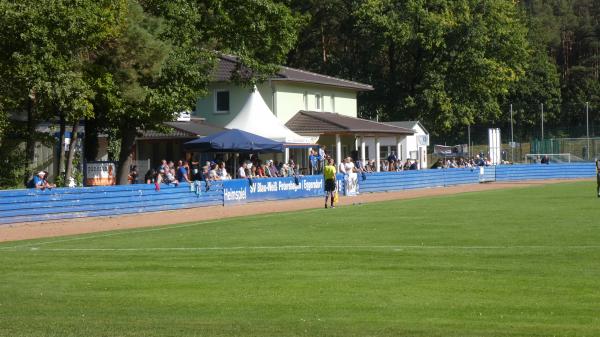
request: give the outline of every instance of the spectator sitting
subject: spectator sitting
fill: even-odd
[[[208,176],[208,166],[204,166],[199,169],[200,170],[196,169],[193,171],[196,171],[191,174],[191,179],[189,180],[198,181],[205,181]]]
[[[175,176],[177,180],[182,182],[183,181],[190,182],[189,173],[189,167],[187,163],[180,160],[179,159],[178,166]]]
[[[210,180],[220,180],[220,178],[217,172],[217,165],[213,163],[214,164],[211,164],[208,176],[209,181]]]
[[[382,172],[387,172],[389,168],[388,163],[386,160],[382,160],[380,164],[381,164],[381,167],[380,168]]]
[[[544,155],[541,159],[540,163],[543,164],[549,164],[549,157],[546,155]]]
[[[149,169],[146,173],[144,177],[144,180],[146,184],[151,184],[156,182],[155,179],[156,179],[157,171],[153,169]]]
[[[403,171],[404,168],[400,159],[397,159],[395,163],[395,168],[397,172]]]
[[[246,161],[245,173],[247,178],[254,178],[253,171],[252,173],[252,168],[255,167],[251,161]]]
[[[274,165],[273,160],[269,160],[268,163],[268,169],[266,172],[268,177],[279,177],[276,166]]]
[[[217,171],[216,169],[217,175],[218,175],[220,180],[226,180],[231,179],[231,177],[228,173],[225,167],[225,162],[221,161],[218,166]]]
[[[161,178],[161,182],[166,184],[169,185],[169,184],[173,184],[176,186],[178,186],[179,182],[175,177],[172,170],[164,171],[166,170],[161,170],[160,172]]]
[[[44,190],[46,188],[44,182],[44,176],[45,174],[42,170],[35,175],[33,177],[28,183],[27,186],[28,188],[32,188]]]
[[[373,161],[367,160],[367,161],[364,167],[365,171],[365,172],[370,173],[372,173],[374,171],[373,168]]]
[[[418,169],[418,165],[416,161],[412,161],[412,162],[409,169],[412,170],[416,170]]]
[[[282,177],[288,177],[289,171],[289,165],[284,163],[283,163],[278,171],[279,171],[279,176]]]
[[[290,160],[288,171],[288,176],[293,176],[300,175],[299,169],[298,168],[293,160]]]
[[[130,168],[128,179],[130,182],[130,184],[137,184],[138,182],[138,177],[137,166],[135,165],[131,165]]]
[[[44,190],[47,188],[50,189],[56,187],[56,185],[55,184],[51,184],[47,181],[48,173],[49,172],[43,171],[39,171],[37,175],[33,177],[31,181],[28,183],[28,187],[37,189]]]
[[[443,168],[443,164],[441,159],[438,159],[431,167],[431,169],[441,169]]]
[[[250,176],[251,178],[255,178],[259,177],[258,174],[258,169],[256,165],[252,165],[251,169],[250,170]]]
[[[166,160],[167,159],[163,159],[162,161],[161,159],[161,164],[159,166],[156,171],[157,173],[160,172],[161,169],[166,171],[167,170],[169,169],[169,166]]]
[[[266,172],[268,169],[265,163],[263,163],[260,161],[259,161],[256,168],[256,177],[262,178],[266,177]]]
[[[238,169],[238,178],[247,178],[246,172],[247,164],[244,162],[243,161]]]

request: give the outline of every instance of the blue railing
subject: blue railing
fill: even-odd
[[[585,178],[590,178],[595,177],[595,163],[572,163],[568,164],[552,164],[546,165],[542,164],[518,165],[496,166],[496,181],[506,181],[535,180],[562,179]]]
[[[279,200],[295,198],[316,197],[323,195],[323,178],[319,176],[305,176],[307,177],[268,179],[242,179],[212,182],[208,188],[204,182],[192,185],[183,182],[179,187],[161,185],[160,191],[155,191],[155,186],[146,184],[102,187],[68,188],[58,188],[50,190],[8,190],[0,191],[0,224],[126,214],[207,206],[227,205],[269,200]],[[512,165],[471,169],[448,169],[373,173],[358,176],[359,191],[363,193],[470,184],[475,184],[482,181],[513,181],[543,179],[591,178],[595,176],[595,163],[575,163],[552,165]],[[339,190],[343,193],[343,183]],[[342,175],[337,179],[342,182]]]
[[[222,205],[223,199],[223,185],[219,182],[215,182],[210,185],[210,189],[206,190],[206,185],[202,183],[191,191],[189,184],[182,183],[179,187],[162,185],[160,191],[156,191],[154,185],[145,185],[147,184],[100,187],[70,188],[58,188],[50,190],[10,190],[0,191],[0,223],[9,223],[63,219],[97,216],[104,216],[170,210],[203,206]]]

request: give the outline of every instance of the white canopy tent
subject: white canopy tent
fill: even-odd
[[[292,131],[283,124],[271,111],[260,94],[256,87],[252,91],[241,110],[233,120],[224,127],[228,129],[238,129],[277,141],[283,142],[289,144],[315,144],[317,137],[307,137],[301,136]]]
[[[233,120],[224,127],[228,129],[238,129],[277,141],[285,143],[285,156],[284,161],[289,163],[290,155],[290,148],[301,147],[311,147],[317,141],[318,137],[305,137],[297,134],[284,125],[271,111],[255,86],[250,94],[241,110]]]

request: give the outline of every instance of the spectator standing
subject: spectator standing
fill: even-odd
[[[309,156],[310,174],[312,175],[317,173],[319,169],[319,155],[315,151],[311,149],[310,152]]]
[[[597,184],[597,197],[600,198],[600,161],[598,158],[596,161],[596,166]]]
[[[318,173],[320,173],[323,171],[325,163],[326,157],[326,150],[325,152],[326,146],[325,147],[324,145],[320,147],[318,151],[318,158],[319,164]]]
[[[346,173],[345,164],[345,159],[344,161],[340,162],[339,166],[338,164],[337,172],[338,172],[342,174],[348,174]]]
[[[328,198],[331,197],[331,201],[330,202],[331,208],[334,208],[334,198],[336,187],[336,183],[335,179],[336,175],[336,169],[334,165],[334,160],[330,158],[328,161],[328,165],[325,166],[323,170],[325,195],[325,208],[329,207],[328,206]]]
[[[387,157],[388,165],[388,170],[391,171],[395,171],[395,165],[397,158],[397,157],[394,151],[391,151],[390,155]]]

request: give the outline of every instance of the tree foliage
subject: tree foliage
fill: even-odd
[[[19,140],[25,143],[24,167],[17,168],[23,172],[26,181],[33,158],[34,143],[46,136],[36,131],[37,123],[45,121],[53,122],[58,111],[63,112],[71,123],[80,118],[93,115],[92,106],[89,100],[93,94],[83,74],[83,70],[100,45],[118,34],[117,28],[120,18],[122,1],[78,1],[72,0],[50,1],[15,1],[0,0],[0,77],[4,82],[0,87],[0,104],[3,108],[4,113],[15,116],[7,126],[14,130],[22,130],[21,134],[13,134],[14,138],[9,142],[2,142],[0,146],[11,146],[4,151],[9,153],[11,148],[20,152]],[[27,123],[25,128],[19,127],[19,120]]]
[[[389,0],[371,0],[359,2],[335,0],[312,7],[303,7],[302,2],[297,2],[295,8],[309,11],[313,17],[307,35],[312,36],[321,34],[321,38],[303,42],[305,47],[290,58],[291,62],[332,73],[340,69],[353,79],[375,85],[375,91],[361,95],[360,114],[364,117],[378,117],[385,120],[422,119],[436,135],[445,135],[454,132],[458,127],[482,121],[498,120],[502,115],[500,100],[509,93],[510,86],[524,76],[529,53],[525,27],[517,13],[518,8],[511,2],[499,0],[486,2],[465,0],[455,1],[430,1],[412,0],[400,2]],[[327,22],[327,16],[337,10],[345,16]],[[354,42],[335,38],[331,36],[353,36]]]

